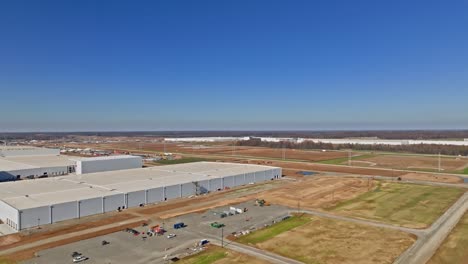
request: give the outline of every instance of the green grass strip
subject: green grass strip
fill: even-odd
[[[310,217],[306,216],[293,216],[293,217],[275,224],[271,226],[251,233],[247,235],[241,237],[236,241],[241,243],[250,244],[255,244],[263,242],[268,240],[280,234],[290,230],[308,223],[312,221]]]

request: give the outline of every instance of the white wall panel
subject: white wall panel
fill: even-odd
[[[131,208],[132,207],[137,207],[141,204],[145,204],[145,191],[143,190],[144,191],[129,192],[127,195],[127,203],[128,201],[127,207]]]
[[[164,201],[164,191],[163,187],[159,188],[156,188],[148,190],[147,197],[148,195],[148,203],[155,203],[159,202]]]
[[[227,176],[229,177],[225,177],[224,180],[224,187],[229,187],[231,188],[235,186],[235,181],[234,176]]]
[[[8,219],[14,223],[13,225],[15,225],[15,229],[19,229],[19,223],[18,214],[19,214],[17,209],[2,201],[0,201],[0,219],[5,223],[7,223],[7,219]]]
[[[246,183],[251,183],[255,182],[255,173],[247,173],[246,176]]]
[[[79,206],[80,217],[82,217],[90,215],[102,213],[102,198],[93,198],[91,199],[83,200],[79,201]]]
[[[223,190],[223,185],[222,178],[219,178],[215,179],[211,179],[210,182],[210,190],[213,191],[217,191],[219,189]]]
[[[257,182],[261,182],[265,181],[265,172],[263,171],[259,171],[261,172],[255,172],[255,180],[256,184]]]
[[[96,158],[95,160],[91,159],[83,160],[78,160],[77,162],[76,173],[79,174],[108,171],[120,170],[138,168],[142,168],[142,158],[137,156],[132,157],[114,158],[104,159]]]
[[[196,193],[196,189],[195,184],[190,182],[191,183],[188,183],[182,184],[182,197],[186,197],[188,196],[195,195]]]
[[[235,186],[237,186],[244,185],[245,183],[245,178],[244,174],[240,174],[240,175],[235,176]]]
[[[265,173],[265,180],[270,180],[274,178],[274,170],[267,170]]]
[[[104,211],[107,212],[114,211],[118,209],[118,207],[126,206],[125,205],[125,195],[123,194],[117,194],[115,195],[114,195],[103,197],[104,201]]]
[[[52,205],[51,207],[51,211],[52,223],[70,219],[73,219],[77,217],[77,203],[75,202],[67,202],[69,203],[64,203]]]
[[[200,194],[206,193],[210,191],[210,181],[208,180],[203,180],[198,182],[200,190]]]
[[[167,199],[167,200],[181,197],[180,189],[180,185],[173,185],[171,186],[167,186],[165,189],[165,195]]]
[[[49,206],[42,206],[44,207],[39,207],[35,208],[27,209],[20,211],[20,225],[22,229],[26,228],[35,227],[39,225],[49,224],[50,222],[50,217]]]

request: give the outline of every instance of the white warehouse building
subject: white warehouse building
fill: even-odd
[[[26,156],[32,156],[53,155],[59,155],[60,153],[60,149],[42,148],[30,146],[0,146],[0,157]]]
[[[210,192],[252,183],[261,182],[281,178],[282,168],[268,166],[244,164],[209,162],[198,162],[193,163],[94,173],[62,177],[47,178],[24,181],[8,182],[0,184],[0,219],[12,229],[16,231],[70,219],[78,218],[117,210],[121,208],[135,207],[147,204],[163,202],[167,200]]]
[[[99,172],[130,169],[139,168],[143,167],[143,162],[141,156],[119,155],[117,156],[108,156],[98,157],[84,158],[76,159],[76,174],[82,174]]]

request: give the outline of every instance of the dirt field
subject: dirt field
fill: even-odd
[[[295,160],[314,161],[318,161],[338,158],[347,157],[348,154],[344,152],[328,151],[327,152],[307,150],[285,149],[285,159]],[[255,147],[247,148],[243,147],[243,149],[237,150],[235,151],[235,155],[242,156],[265,157],[271,158],[282,159],[283,157],[283,149],[257,148],[253,148]],[[222,152],[218,152],[218,154],[232,154],[232,150]]]
[[[460,183],[463,181],[458,177],[451,176],[445,175],[438,175],[426,173],[408,173],[403,175],[400,177],[404,180],[409,180],[430,181],[437,182],[454,183]]]
[[[397,183],[382,182],[375,190],[363,194],[353,199],[340,203],[334,207],[329,208],[330,211],[343,215],[386,222],[412,228],[426,228],[431,224],[466,191],[464,189],[445,187]]]
[[[313,171],[332,172],[348,174],[352,174],[374,176],[401,177],[406,175],[406,179],[429,181],[452,183],[462,183],[463,181],[460,177],[456,176],[439,174],[437,175],[421,172],[407,173],[409,172],[386,170],[375,168],[360,168],[340,166],[336,166],[324,164],[310,163],[302,163],[282,161],[272,161],[250,160],[239,161],[239,162],[255,164],[258,164],[282,167],[285,172],[290,174],[284,174],[290,176],[297,176],[297,170]]]
[[[468,212],[467,212],[444,242],[439,248],[431,259],[427,264],[440,264],[451,263],[468,264]]]
[[[288,224],[287,221],[281,222],[271,227],[267,228],[266,233],[269,228],[274,229],[276,235],[272,238],[268,234],[263,235],[268,239],[260,239],[261,242],[255,243],[256,247],[307,263],[324,263],[331,264],[354,263],[370,264],[377,263],[390,263],[405,250],[415,241],[415,237],[406,233],[402,232],[341,221],[309,216],[302,217],[310,217],[311,221],[292,229],[287,229],[283,232],[277,232],[278,227],[276,225]],[[265,230],[260,230],[259,232],[265,232]]]
[[[365,161],[370,163],[361,163],[355,165],[360,166],[370,166],[369,164],[374,163],[376,167],[389,168],[400,169],[438,171],[438,157],[419,156],[393,155],[379,155],[363,159],[359,159],[359,161]],[[462,171],[468,164],[468,158],[464,157],[441,157],[441,164],[442,172],[453,172]],[[357,163],[354,160],[353,163]]]
[[[306,209],[312,209],[327,208],[335,205],[342,201],[354,198],[374,188],[375,181],[359,178],[315,177],[309,177],[299,182],[293,183],[282,188],[266,191],[259,193],[259,196],[271,203],[287,206],[294,208],[300,207]]]
[[[170,152],[192,154],[221,155],[236,156],[265,157],[279,159],[283,159],[283,149],[278,149],[259,147],[235,146],[235,147],[227,145],[228,143],[219,144],[221,143],[208,145],[206,144],[201,145],[185,143],[166,143],[164,148],[164,143],[144,143],[140,144],[136,142],[126,142],[128,143],[106,144],[100,144],[93,147],[108,149],[125,149],[162,152],[165,148],[166,152]],[[285,158],[292,160],[317,161],[347,157],[347,152],[329,151],[324,152],[320,151],[308,150],[290,149],[285,149]],[[75,145],[72,147],[80,147]]]
[[[185,264],[197,264],[201,263],[206,264],[236,264],[240,263],[251,264],[268,264],[269,262],[247,255],[238,252],[215,246],[211,245],[204,251],[195,255],[188,257],[184,258],[176,263]]]

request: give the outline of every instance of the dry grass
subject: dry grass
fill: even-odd
[[[303,180],[292,184],[287,185],[282,188],[275,189],[258,194],[262,198],[272,203],[296,208],[299,206],[304,209],[315,209],[326,208],[335,205],[340,202],[354,198],[366,192],[375,186],[375,181],[359,178],[329,177],[320,177],[315,176],[311,177],[307,177]]]
[[[270,251],[283,256],[301,261],[305,263],[328,263],[332,264],[355,263],[370,264],[379,263],[391,263],[416,240],[414,236],[403,232],[357,224],[348,222],[326,219],[313,216],[301,216],[304,217],[310,217],[310,222],[304,224],[279,234],[272,238],[255,244],[258,248]],[[288,222],[284,221],[276,225],[288,224]],[[279,227],[269,227],[274,229]]]
[[[441,215],[464,193],[465,189],[446,187],[383,182],[379,187],[372,191],[363,194],[353,199],[341,203],[329,209],[329,210],[343,215],[386,222],[412,228],[426,228],[436,220]]]
[[[251,264],[266,264],[270,262],[268,262],[248,255],[242,254],[238,252],[215,246],[211,245],[204,251],[195,255],[189,256],[176,263],[185,264],[236,264],[240,263]]]

